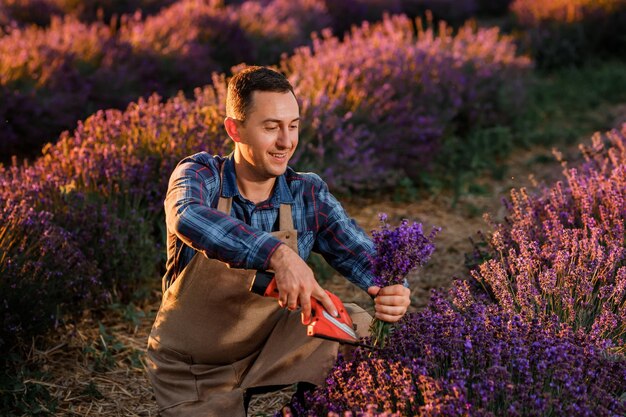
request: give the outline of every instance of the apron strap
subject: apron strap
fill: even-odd
[[[219,199],[218,203],[217,210],[226,214],[230,216],[232,204],[232,198],[225,198],[220,196]]]
[[[292,210],[291,205],[287,204],[281,204],[279,211],[279,230],[284,231],[290,230],[294,230],[292,215]]]
[[[292,215],[292,209],[291,205],[287,204],[281,204],[279,211],[279,230],[284,231],[290,230],[294,230],[293,220]],[[227,198],[221,197],[222,191],[223,177],[223,173],[225,161],[220,168],[220,183],[219,198],[217,208],[217,210],[230,216],[231,212],[232,204],[232,197]]]
[[[224,168],[227,160],[224,160],[220,168],[220,177],[219,198],[217,208],[217,210],[224,213],[229,216],[230,216],[232,204],[232,198],[222,198],[223,176]]]

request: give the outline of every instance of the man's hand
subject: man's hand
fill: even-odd
[[[410,290],[401,284],[381,288],[376,286],[368,287],[367,293],[374,297],[375,305],[375,317],[383,321],[392,323],[400,320],[405,314],[410,303]]]
[[[302,324],[309,324],[311,319],[311,297],[317,299],[331,315],[337,316],[336,308],[328,295],[317,282],[314,277],[313,271],[299,255],[287,246],[283,244],[278,247],[270,259],[269,266],[274,270],[275,274],[274,278],[276,282],[279,293],[279,303],[282,307],[286,307],[290,310],[295,310],[299,304],[302,311]]]

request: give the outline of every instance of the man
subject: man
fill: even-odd
[[[165,202],[168,243],[167,271],[163,279],[163,300],[149,338],[148,351],[148,374],[154,389],[161,416],[245,416],[250,394],[295,384],[321,384],[337,356],[338,343],[306,336],[304,323],[308,323],[311,315],[311,297],[320,301],[329,313],[336,315],[335,307],[305,262],[312,250],[320,252],[334,268],[375,298],[376,317],[393,323],[405,315],[409,302],[409,290],[401,285],[380,288],[372,286],[371,258],[375,250],[370,238],[351,220],[320,178],[316,174],[295,172],[287,165],[298,144],[299,108],[292,87],[284,76],[268,68],[250,66],[230,79],[227,93],[225,129],[235,146],[234,152],[226,158],[200,153],[182,160],[172,174]],[[250,285],[257,270],[274,270],[280,301],[250,293]],[[356,305],[346,305],[361,335],[366,335],[371,316]]]

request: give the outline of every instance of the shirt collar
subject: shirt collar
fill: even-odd
[[[225,198],[230,198],[238,196],[243,200],[246,200],[240,193],[237,186],[234,159],[234,154],[232,153],[225,159],[224,164],[222,186],[221,196]],[[286,179],[285,173],[277,177],[275,186],[269,201],[271,205],[276,206],[283,204],[293,204],[294,200]]]

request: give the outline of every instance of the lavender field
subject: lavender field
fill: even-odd
[[[300,145],[291,162],[294,169],[317,172],[379,246],[378,279],[406,278],[413,293],[410,313],[398,325],[388,327],[383,348],[372,352],[358,349],[353,358],[339,358],[325,383],[294,407],[303,416],[626,416],[626,70],[625,39],[619,28],[626,27],[626,5],[623,1],[497,0],[141,0],[125,1],[6,0],[0,4],[0,352],[0,415],[158,415],[143,367],[147,335],[159,303],[165,252],[163,202],[169,175],[180,158],[201,151],[228,155],[232,145],[223,128],[227,79],[246,65],[269,65],[283,72],[293,84],[301,107]],[[309,261],[321,283],[343,299],[372,310],[371,302],[315,256]],[[289,398],[289,389],[254,399],[249,415],[273,415]],[[379,213],[386,213],[386,230],[379,229]]]

